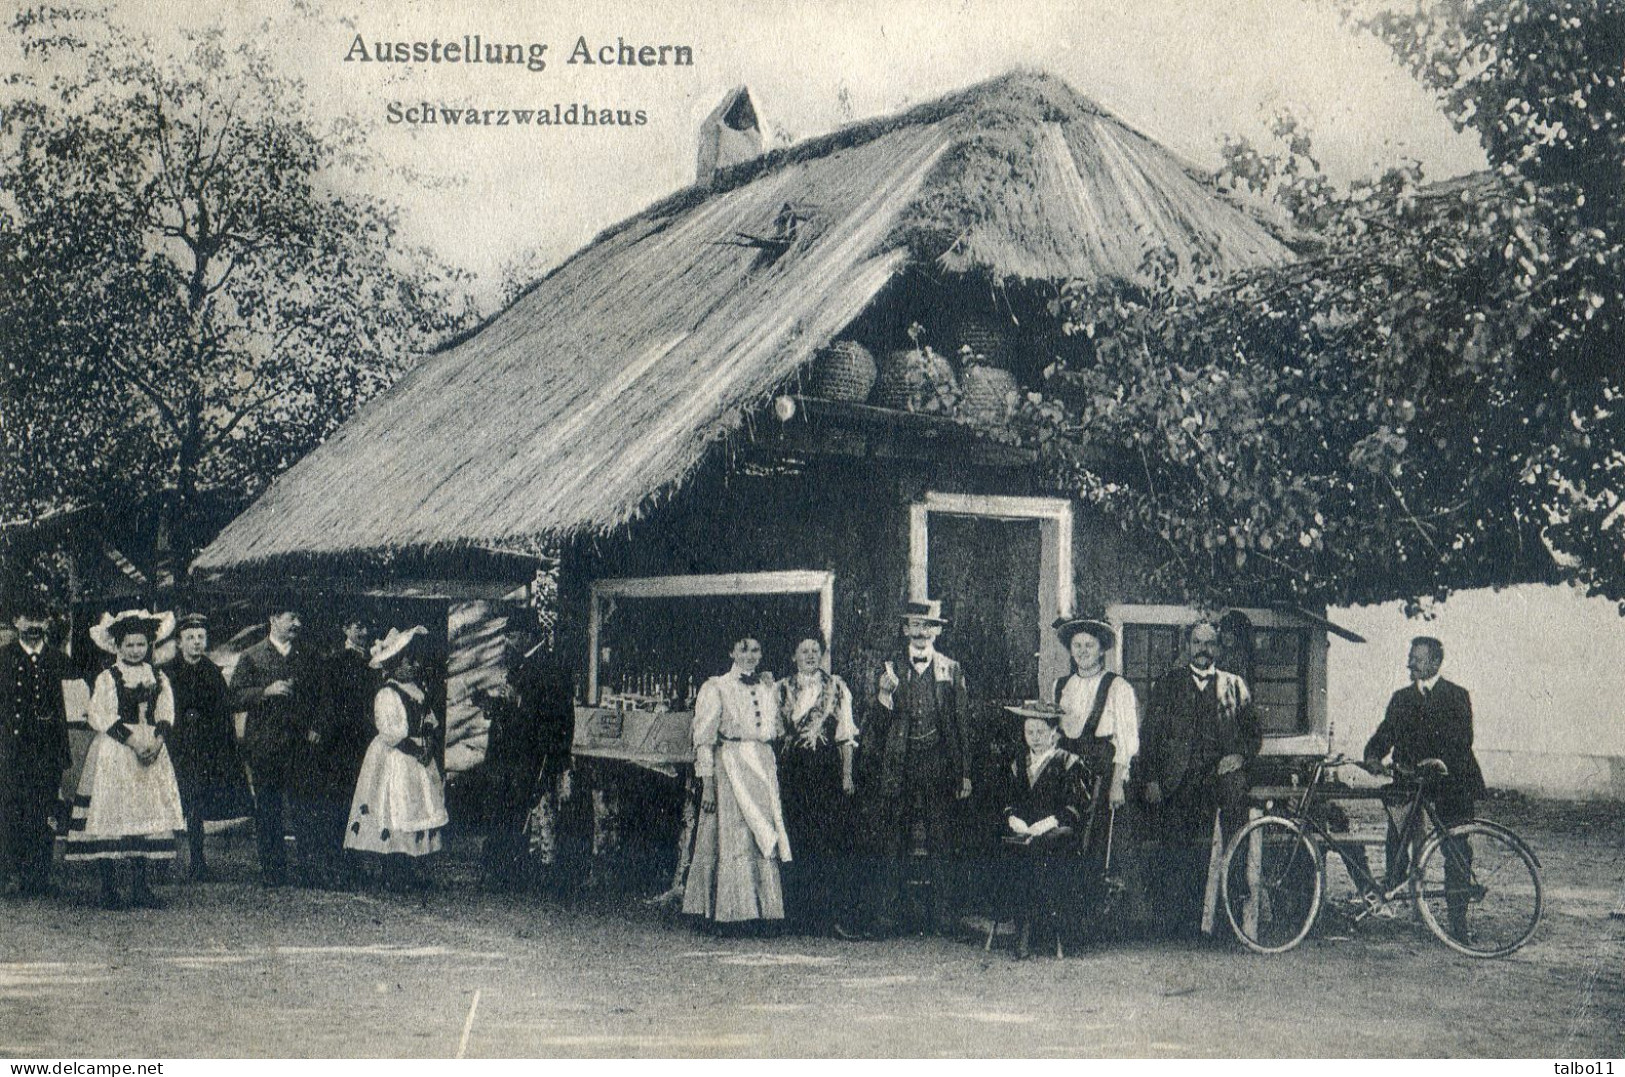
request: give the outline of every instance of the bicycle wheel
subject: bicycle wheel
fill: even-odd
[[[1424,846],[1411,876],[1412,899],[1430,931],[1450,948],[1471,957],[1504,957],[1525,945],[1534,934],[1543,912],[1543,888],[1538,859],[1519,837],[1497,824],[1475,820],[1452,826],[1446,835],[1435,834]]]
[[[1251,821],[1233,839],[1225,855],[1220,887],[1227,917],[1237,938],[1250,949],[1262,953],[1279,953],[1293,948],[1306,936],[1318,913],[1323,891],[1323,862],[1317,846],[1294,821],[1272,816]]]

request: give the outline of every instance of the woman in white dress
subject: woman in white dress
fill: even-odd
[[[782,920],[785,914],[779,864],[792,858],[783,817],[773,744],[782,732],[777,689],[770,675],[757,674],[763,651],[758,639],[738,639],[732,647],[733,668],[726,674],[706,680],[697,695],[693,725],[696,775],[702,783],[701,808],[694,852],[682,910],[716,924]]]
[[[442,849],[441,829],[448,821],[444,798],[444,783],[438,760],[436,734],[441,722],[429,707],[423,680],[426,628],[419,626],[404,632],[393,628],[371,647],[371,666],[385,671],[387,680],[374,699],[374,722],[377,733],[368,748],[360,770],[344,842],[345,848],[384,856],[384,881],[394,889],[421,888],[427,884],[417,867],[418,860]]]
[[[131,610],[115,615],[108,613],[90,631],[91,640],[101,649],[116,656],[113,664],[97,676],[87,714],[95,735],[88,750],[74,801],[65,857],[69,860],[98,862],[101,880],[101,905],[105,908],[161,908],[164,902],[150,889],[147,861],[174,859],[176,834],[187,826],[176,779],[165,741],[174,726],[174,700],[168,680],[149,660],[153,645],[173,631],[173,614]],[[127,859],[132,869],[128,902],[117,890],[116,862]]]

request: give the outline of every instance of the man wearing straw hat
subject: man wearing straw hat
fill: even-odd
[[[0,892],[39,895],[48,891],[52,840],[49,819],[58,802],[58,789],[70,759],[62,682],[70,676],[65,657],[48,643],[49,611],[38,601],[23,601],[14,608],[15,639],[0,649]]]
[[[877,679],[877,692],[862,726],[864,747],[859,758],[859,780],[874,881],[866,902],[869,931],[884,934],[894,931],[899,921],[899,904],[905,884],[905,861],[924,868],[923,878],[912,879],[929,885],[931,914],[935,930],[950,935],[955,929],[949,869],[954,855],[952,819],[953,803],[972,794],[967,744],[969,697],[960,663],[935,650],[935,642],[947,622],[941,617],[939,601],[909,602],[900,617],[907,647],[884,666]]]
[[[1217,668],[1221,632],[1214,620],[1201,618],[1185,630],[1189,662],[1158,679],[1149,695],[1141,747],[1149,828],[1159,847],[1149,866],[1148,886],[1159,892],[1163,927],[1171,933],[1197,935],[1206,928],[1205,896],[1216,876],[1215,853],[1222,849],[1222,836],[1245,820],[1244,805],[1248,785],[1247,768],[1262,746],[1262,728],[1247,685],[1240,676]]]

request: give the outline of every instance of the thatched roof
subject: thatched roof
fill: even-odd
[[[1153,247],[1227,271],[1274,265],[1290,254],[1263,225],[1211,192],[1182,162],[1052,77],[1022,73],[999,78],[888,119],[863,123],[723,171],[710,184],[691,187],[608,230],[476,332],[428,359],[280,478],[199,557],[195,568],[211,570],[310,556],[500,543],[511,538],[610,528],[633,517],[689,473],[713,445],[857,316],[908,263],[931,258],[944,270],[1018,279],[1130,278]],[[732,245],[743,234],[771,239],[786,203],[804,217],[783,249]]]

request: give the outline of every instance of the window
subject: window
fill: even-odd
[[[1309,737],[1323,742],[1326,728],[1325,691],[1325,629],[1289,611],[1251,609],[1238,611],[1221,626],[1224,650],[1219,665],[1245,676],[1261,715],[1265,735],[1272,742],[1265,750],[1316,750]],[[1197,613],[1187,607],[1119,605],[1108,609],[1108,618],[1120,629],[1120,673],[1134,686],[1142,707],[1155,680],[1185,661],[1184,630]]]

